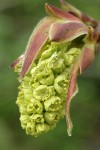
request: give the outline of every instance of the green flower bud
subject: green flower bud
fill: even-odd
[[[48,65],[48,61],[44,60],[45,61],[40,61],[42,62],[38,63],[37,67],[34,67],[31,71],[32,76],[34,79],[34,81],[38,80],[38,78],[40,78],[44,76],[48,75],[52,72]]]
[[[26,115],[27,113],[27,105],[26,107],[22,105],[21,104],[19,110],[22,115]]]
[[[29,121],[29,116],[27,115],[21,115],[20,119],[22,128],[25,129],[27,125],[27,124]]]
[[[45,132],[49,131],[50,128],[48,124],[44,123],[40,124],[37,124],[36,129],[37,134],[42,134],[40,133]]]
[[[27,106],[27,112],[31,114],[32,113],[36,113],[41,114],[43,110],[43,107],[41,102],[37,100],[33,99],[32,98]]]
[[[35,82],[31,83],[30,85],[34,91],[40,84],[38,83],[40,82],[37,82],[33,83]]]
[[[33,92],[34,97],[39,100],[43,101],[47,99],[51,96],[54,95],[54,88],[51,86],[47,87],[46,85],[41,85],[37,87]]]
[[[18,97],[16,103],[16,104],[21,105],[23,102],[24,98],[24,94],[22,90],[21,89],[20,87],[20,93],[19,91]]]
[[[58,46],[53,43],[51,43],[51,47],[48,46],[47,48],[49,49],[47,49],[41,54],[40,61],[46,59],[50,58],[54,52],[58,50],[57,47]]]
[[[54,52],[49,61],[49,66],[54,72],[55,73],[60,73],[64,70],[65,66],[64,63],[64,59],[62,57],[62,53],[60,52],[56,53],[58,52]]]
[[[44,119],[42,114],[34,114],[30,116],[30,120],[32,120],[37,123],[44,123]]]
[[[68,73],[67,72],[65,73],[60,75],[55,78],[54,85],[55,90],[60,94],[62,93],[66,93],[68,89],[69,81]]]
[[[26,126],[26,134],[35,135],[36,134],[35,131],[35,126],[36,126],[35,122],[28,122]]]
[[[53,124],[57,122],[60,118],[60,114],[57,112],[46,112],[44,115],[45,121],[49,124]]]
[[[24,96],[25,99],[32,99],[33,95],[32,88],[23,88]]]
[[[53,96],[51,97],[44,102],[44,107],[46,111],[57,111],[61,109],[62,105],[61,106],[62,101],[59,97],[55,96]]]
[[[65,53],[64,53],[63,57],[64,56],[65,65],[69,66],[70,65],[74,63],[77,57],[77,55],[78,57],[80,53],[80,49],[78,48],[72,48],[70,49],[69,50],[69,51]]]
[[[52,72],[50,73],[52,74],[45,76],[44,77],[39,79],[40,84],[47,85],[52,85],[54,81],[54,76]]]

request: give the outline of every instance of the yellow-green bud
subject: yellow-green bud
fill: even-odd
[[[48,86],[48,87],[45,85],[41,85],[37,87],[33,92],[34,97],[39,100],[43,101],[49,98],[53,95],[54,95],[54,90],[53,86]]]
[[[46,112],[44,115],[45,120],[48,124],[52,124],[57,122],[60,118],[60,113],[56,112]]]
[[[48,124],[44,123],[40,124],[37,124],[36,128],[37,134],[42,134],[40,133],[45,132],[49,131],[50,128]]]
[[[27,106],[27,112],[30,113],[37,113],[41,114],[43,110],[43,107],[41,102],[35,99],[31,99],[28,105]]]
[[[30,69],[23,79],[19,88],[20,91],[18,95],[17,101],[16,103],[18,104],[21,115],[20,119],[22,128],[26,130],[26,133],[32,135],[37,136],[42,133],[50,130],[54,128],[55,127],[57,122],[65,116],[65,105],[67,90],[68,92],[69,82],[71,69],[71,65],[79,55],[80,49],[76,48],[69,48],[70,43],[61,43],[59,44],[55,42],[52,42],[48,44],[50,45],[44,47],[44,51],[36,57],[36,62],[34,61]]]
[[[61,106],[62,101],[59,97],[55,96],[53,96],[48,99],[49,100],[44,101],[44,107],[46,111],[57,111],[61,109],[62,105]]]
[[[30,116],[30,120],[32,120],[37,123],[43,123],[44,121],[43,115],[41,114],[34,114]]]
[[[26,126],[26,134],[35,135],[35,126],[36,126],[35,122],[28,122]]]

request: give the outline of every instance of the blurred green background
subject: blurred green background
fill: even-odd
[[[17,86],[18,88],[17,75],[9,68],[9,64],[24,51],[29,37],[34,27],[41,18],[46,15],[44,8],[45,1],[46,2],[59,6],[60,6],[59,0],[0,0],[0,150],[46,150],[44,149],[51,150],[100,150],[100,66],[100,55],[99,50],[96,57],[94,62],[82,76],[78,78],[78,82],[80,93],[73,99],[71,107],[71,115],[73,122],[74,126],[73,133],[72,137],[68,137],[66,131],[66,124],[65,119],[60,121],[55,129],[51,131],[36,138],[26,135],[24,131],[21,128],[19,120],[19,114],[17,105],[15,103],[18,91]],[[99,20],[100,20],[100,0],[69,0],[67,1],[79,8],[84,12]]]

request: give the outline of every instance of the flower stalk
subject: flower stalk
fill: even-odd
[[[61,0],[62,10],[56,7],[46,3],[45,8],[48,16],[42,19],[38,24],[34,30],[30,38],[27,46],[25,52],[12,63],[11,66],[19,75],[19,80],[20,84],[18,97],[16,102],[19,107],[20,115],[20,119],[22,128],[26,130],[26,133],[35,136],[37,136],[42,133],[53,129],[58,121],[66,116],[66,119],[68,135],[71,136],[73,127],[72,122],[70,118],[70,107],[71,101],[78,91],[77,80],[78,75],[82,73],[91,64],[94,59],[96,50],[100,41],[100,23],[88,16],[81,12],[73,6],[69,4],[63,0]]]

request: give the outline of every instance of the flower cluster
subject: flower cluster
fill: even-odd
[[[80,54],[80,48],[75,47],[73,48],[70,43],[65,43],[61,44],[53,42],[46,44],[40,57],[32,63],[32,65],[30,69],[23,79],[19,88],[20,91],[17,99],[17,103],[19,107],[20,115],[21,113],[20,119],[22,128],[25,129],[27,134],[30,134],[36,136],[43,132],[45,132],[55,127],[58,120],[64,117],[65,115],[65,106],[66,94],[68,90],[70,76],[71,66],[73,64]],[[20,71],[22,67],[21,63],[16,66],[16,72],[17,70],[20,74]]]
[[[18,97],[16,102],[19,107],[20,115],[20,119],[22,128],[26,130],[26,133],[35,136],[37,136],[43,132],[47,132],[56,126],[56,123],[66,115],[66,119],[68,128],[68,134],[71,135],[72,125],[69,113],[70,111],[70,104],[71,100],[75,95],[78,91],[77,84],[76,85],[78,73],[80,74],[90,65],[94,58],[96,48],[98,45],[100,33],[98,27],[100,23],[85,15],[75,8],[63,0],[61,0],[62,5],[64,10],[62,10],[54,6],[47,4],[45,5],[46,11],[49,15],[41,20],[35,29],[31,36],[27,47],[25,52],[16,60],[11,65],[20,76],[19,79],[20,84]]]

